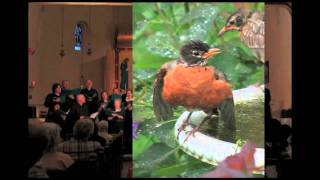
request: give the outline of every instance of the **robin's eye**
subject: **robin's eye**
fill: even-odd
[[[235,23],[234,21],[230,21],[229,24],[232,25]]]
[[[243,23],[241,22],[243,22],[241,17],[239,15],[236,19],[236,25],[239,26]]]
[[[197,51],[192,51],[192,54],[195,56],[199,56],[201,54]]]

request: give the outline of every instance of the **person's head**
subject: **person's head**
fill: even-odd
[[[48,144],[45,150],[47,152],[55,152],[58,145],[61,141],[60,133],[61,131],[61,127],[55,123],[48,122],[44,122],[46,123],[43,123],[43,127],[44,127],[48,134]]]
[[[85,96],[82,94],[78,94],[76,98],[76,100],[78,104],[83,105],[86,101]]]
[[[94,124],[92,120],[90,119],[81,119],[83,120],[78,120],[75,124],[73,130],[74,138],[80,140],[88,140],[93,133],[94,131]]]
[[[104,120],[103,120],[101,122],[100,120],[97,124],[98,130],[100,132],[107,132],[108,134],[108,122]]]
[[[69,89],[70,87],[70,82],[67,80],[63,80],[62,83],[62,87],[65,89]]]
[[[58,83],[54,83],[52,86],[52,92],[56,94],[60,94],[61,92],[61,85]]]
[[[119,88],[114,88],[113,90],[113,94],[119,94],[120,92]]]
[[[132,97],[132,93],[131,90],[127,90],[126,94],[128,98],[129,96],[131,98]]]
[[[102,91],[101,94],[101,99],[104,100],[108,100],[108,93],[106,91]]]
[[[115,99],[114,101],[114,105],[115,109],[120,109],[121,108],[121,104],[122,100],[120,99]]]
[[[92,80],[89,80],[89,79],[85,81],[85,84],[86,88],[90,89],[91,87],[92,89],[93,84]]]
[[[34,120],[29,120],[28,125],[28,129],[29,133],[28,137],[27,154],[28,152],[27,159],[28,157],[27,164],[28,169],[32,167],[42,156],[44,151],[48,144],[48,133],[45,129],[40,121]]]

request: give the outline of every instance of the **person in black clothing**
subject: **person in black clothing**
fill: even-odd
[[[114,88],[113,91],[113,93],[109,96],[111,107],[114,108],[114,100],[117,99],[121,99],[121,101],[123,97],[121,93],[120,94],[120,89],[118,88]]]
[[[64,123],[66,118],[66,116],[65,112],[61,111],[60,108],[60,104],[58,103],[57,102],[54,106],[54,110],[49,112],[46,118],[46,122],[53,122],[57,124],[62,128],[64,127]]]
[[[81,90],[80,93],[81,94],[83,94],[85,96],[87,104],[89,109],[89,113],[91,114],[95,112],[97,112],[98,108],[99,95],[98,94],[97,90],[96,90],[92,88],[93,84],[94,83],[90,80],[86,80],[85,84],[86,88]]]
[[[126,90],[122,89],[121,92],[121,96],[123,104],[125,101],[126,103],[126,96],[127,98]]]
[[[106,91],[102,91],[101,94],[101,100],[99,102],[99,106],[98,110],[99,114],[99,120],[107,120],[109,115],[111,115],[111,110],[109,109],[113,106],[111,106],[111,101],[110,103],[108,95]]]
[[[83,94],[79,94],[76,98],[77,103],[74,104],[71,108],[69,113],[68,114],[66,121],[65,129],[63,130],[64,134],[68,136],[67,134],[72,135],[73,129],[74,124],[79,120],[88,118],[90,114],[87,106],[85,97]]]
[[[70,84],[68,80],[63,80],[62,83],[62,94],[61,92],[62,96],[63,102],[61,106],[61,110],[65,112],[68,112],[71,108],[72,106],[75,102],[75,98],[73,93],[71,89],[70,88]]]
[[[123,130],[124,112],[123,108],[121,106],[121,101],[123,101],[119,98],[114,100],[114,107],[111,112],[111,114],[108,118],[109,125],[108,130],[108,132],[112,134],[113,133],[118,133],[122,134]]]
[[[45,100],[44,105],[46,107],[48,107],[48,111],[47,116],[50,112],[54,111],[54,106],[57,104],[61,105],[62,101],[61,103],[61,85],[58,83],[56,83],[52,85],[52,93],[48,94]]]

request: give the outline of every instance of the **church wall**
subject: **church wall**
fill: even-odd
[[[59,55],[61,47],[61,6],[51,5],[42,6],[37,4],[32,4],[29,8],[29,47],[33,47],[37,49],[36,53],[32,56],[29,56],[29,85],[32,80],[36,80],[37,84],[35,88],[29,90],[29,95],[32,95],[32,99],[28,99],[30,104],[43,104],[45,96],[51,91],[51,87],[54,82],[60,82],[65,79],[69,80],[72,87],[79,87],[80,83],[81,71],[85,79],[89,79],[93,80],[95,88],[99,91],[105,89],[111,92],[114,76],[114,56],[113,47],[114,35],[117,25],[116,21],[119,21],[119,25],[122,31],[131,33],[131,25],[125,24],[128,19],[129,13],[131,22],[131,11],[126,12],[129,7],[92,6],[91,7],[91,25],[92,33],[90,42],[93,54],[89,55],[84,53],[74,51],[74,45],[75,41],[73,33],[74,33],[75,24],[80,21],[84,21],[89,22],[89,14],[90,10],[88,6],[64,6],[64,47],[66,55],[62,58]],[[121,13],[123,14],[117,15],[114,13]]]

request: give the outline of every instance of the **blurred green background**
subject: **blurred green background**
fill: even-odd
[[[135,97],[134,106],[133,121],[141,123],[138,138],[134,140],[133,145],[134,171],[134,177],[196,177],[203,173],[213,169],[212,165],[206,164],[186,154],[177,148],[173,134],[173,128],[175,121],[181,114],[185,108],[176,108],[173,119],[166,122],[159,122],[154,118],[152,101],[153,83],[155,79],[155,75],[163,64],[179,57],[179,51],[181,46],[188,41],[193,40],[201,40],[207,43],[212,47],[216,47],[221,49],[222,53],[214,58],[209,60],[209,64],[214,66],[224,72],[235,90],[257,83],[264,83],[264,65],[253,55],[251,50],[242,42],[240,41],[239,32],[235,31],[226,33],[222,38],[217,37],[219,30],[224,26],[229,15],[237,11],[237,5],[233,3],[134,3],[133,8],[133,16],[134,39],[133,43],[134,97]],[[263,146],[264,130],[264,123],[250,118],[246,117],[244,121],[236,126],[246,130],[241,130],[238,134],[239,139],[254,139],[258,145]],[[264,3],[243,3],[244,6],[253,10],[264,11]],[[263,107],[256,107],[255,111],[263,111]]]

